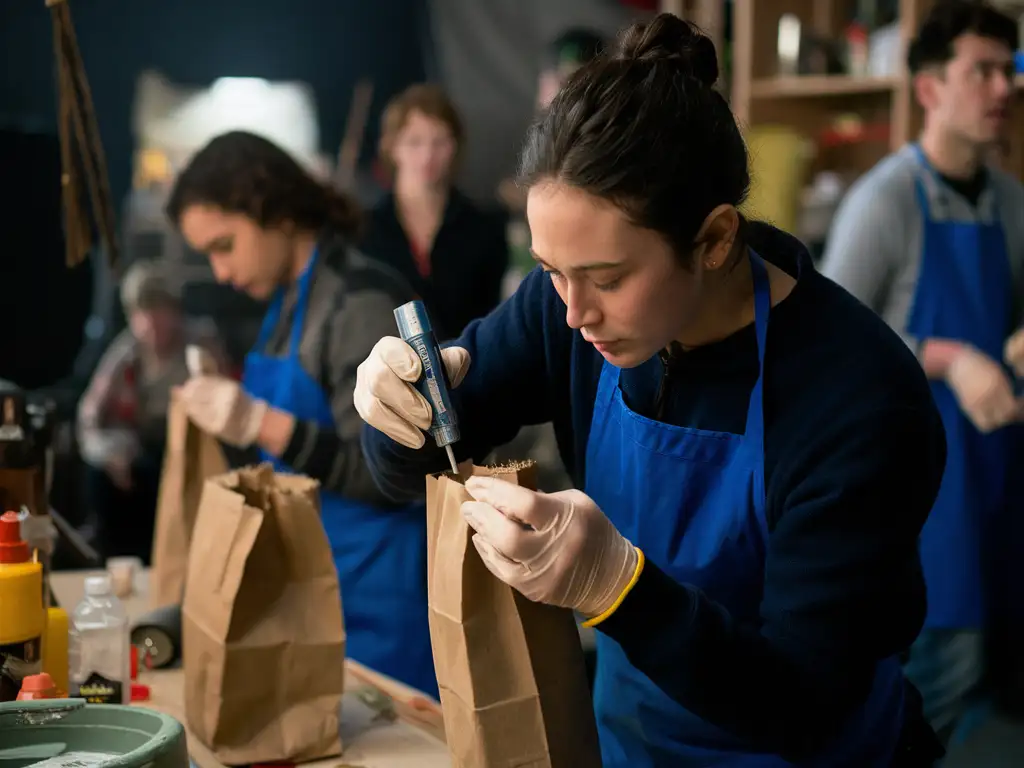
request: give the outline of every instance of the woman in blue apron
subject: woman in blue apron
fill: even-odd
[[[359,442],[360,421],[352,402],[356,366],[381,335],[394,329],[393,308],[412,298],[407,285],[397,276],[347,245],[359,220],[348,202],[313,179],[283,150],[254,134],[235,132],[216,137],[193,158],[177,180],[167,211],[191,247],[208,255],[216,279],[269,303],[256,344],[246,358],[241,384],[219,375],[194,376],[183,389],[183,398],[193,422],[231,446],[257,449],[261,459],[272,463],[278,471],[305,474],[320,481],[323,523],[333,550],[341,588],[349,657],[431,695],[437,695],[427,626],[425,516],[422,502],[396,507],[380,494],[367,470]]]
[[[945,457],[942,425],[920,366],[901,340],[869,310],[815,271],[802,244],[770,226],[746,221],[738,212],[750,183],[745,146],[729,107],[713,86],[719,72],[712,43],[678,17],[663,14],[624,33],[616,50],[577,71],[528,135],[521,168],[537,270],[529,274],[513,297],[443,350],[463,431],[457,458],[482,457],[527,425],[553,420],[563,459],[579,489],[546,495],[494,480],[468,480],[473,500],[462,507],[478,551],[490,571],[531,599],[578,610],[599,633],[594,703],[605,766],[859,766],[930,765],[942,751],[921,713],[920,699],[903,678],[898,659],[918,634],[926,607],[916,541],[938,489]],[[362,440],[371,471],[391,497],[413,497],[425,472],[443,469],[444,456],[424,441],[430,410],[410,385],[420,373],[415,353],[394,336],[380,340],[357,376],[355,404],[368,425]]]

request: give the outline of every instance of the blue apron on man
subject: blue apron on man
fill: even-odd
[[[765,345],[770,311],[769,281],[763,261],[751,255],[755,294],[755,323],[760,372],[750,397],[744,435],[676,427],[648,419],[628,409],[618,385],[619,370],[605,361],[601,374],[587,451],[586,490],[627,539],[644,551],[647,558],[676,580],[701,589],[741,620],[757,621],[763,583],[767,529],[763,459],[764,426],[762,396]],[[616,642],[599,633],[594,697],[604,768],[681,768],[720,765],[766,768],[788,766],[783,758],[754,751],[735,736],[689,712],[632,665]],[[881,661],[867,703],[850,718],[836,742],[808,766],[889,766],[903,725],[904,682],[897,658]]]
[[[939,494],[920,536],[920,549],[928,595],[927,627],[939,629],[983,629],[994,614],[1014,613],[1021,616],[1024,581],[1021,515],[1023,466],[1013,467],[1013,455],[1021,455],[1023,428],[1015,424],[987,434],[980,433],[959,406],[955,394],[944,381],[931,381],[932,391],[946,430],[947,462]],[[907,326],[908,333],[919,339],[940,338],[968,343],[997,362],[1002,359],[1004,342],[1014,328],[1011,269],[1006,239],[996,210],[990,223],[956,221],[934,216],[922,176],[928,174],[941,186],[941,181],[918,146],[914,146],[922,167],[915,186],[924,221],[920,271]]]
[[[331,545],[340,582],[348,657],[435,697],[438,693],[430,646],[426,586],[426,508],[421,504],[398,508],[380,508],[324,491],[320,492],[323,525]],[[301,420],[312,420],[325,429],[336,428],[329,401],[319,383],[304,370],[299,358],[299,348],[317,256],[316,251],[300,277],[288,352],[282,359],[268,356],[262,351],[281,317],[284,290],[278,290],[268,310],[256,345],[246,358],[243,379],[244,390]],[[277,458],[264,454],[263,458],[283,473],[292,471]]]

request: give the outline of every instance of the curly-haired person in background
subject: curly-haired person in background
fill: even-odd
[[[360,446],[360,419],[352,404],[357,367],[379,338],[395,330],[393,308],[412,299],[412,290],[399,275],[351,247],[361,221],[352,203],[309,175],[290,155],[262,137],[236,131],[215,138],[194,156],[175,182],[167,212],[191,247],[207,255],[216,279],[270,303],[258,341],[246,360],[241,384],[219,376],[195,376],[183,388],[183,398],[192,421],[230,445],[255,448],[279,470],[309,475],[321,482],[322,519],[334,553],[342,592],[348,654],[354,659],[436,697],[437,691],[428,632],[426,593],[426,522],[423,501],[397,507],[381,495],[369,473]]]

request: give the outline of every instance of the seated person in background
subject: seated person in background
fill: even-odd
[[[500,303],[502,281],[508,265],[508,249],[503,216],[482,212],[453,185],[452,174],[463,140],[462,124],[454,105],[438,86],[420,83],[405,90],[387,105],[382,119],[381,158],[394,175],[393,188],[372,211],[363,245],[365,253],[391,266],[405,278],[427,306],[440,339],[457,337],[471,320],[485,315]]]
[[[154,261],[137,261],[128,268],[121,283],[121,297],[129,325],[115,338],[104,354],[78,408],[78,435],[81,453],[86,465],[86,501],[97,517],[97,547],[105,557],[135,555],[148,562],[151,550],[158,488],[165,441],[170,389],[188,380],[185,352],[186,345],[201,345],[224,367],[224,356],[213,325],[184,319],[178,296],[161,267]]]

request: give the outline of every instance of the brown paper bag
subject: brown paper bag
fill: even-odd
[[[472,533],[461,514],[461,504],[471,498],[461,483],[471,475],[493,475],[534,489],[536,468],[530,463],[495,468],[462,466],[458,479],[446,474],[427,478],[429,618],[432,644],[446,734],[454,766],[461,768],[505,766],[520,768],[588,768],[601,765],[597,734],[578,632],[571,611],[535,603],[489,574],[470,539]]]
[[[203,485],[206,479],[227,472],[229,468],[219,444],[215,438],[202,431],[189,420],[180,398],[172,391],[168,413],[167,435],[157,503],[152,561],[148,587],[153,608],[180,603],[183,595],[187,565],[187,555]]]
[[[269,463],[209,479],[205,484],[194,529],[182,613],[185,714],[191,732],[224,764],[299,762],[340,754],[339,717],[344,684],[345,637],[338,581],[330,547],[320,519],[317,482],[304,477],[274,473]]]

